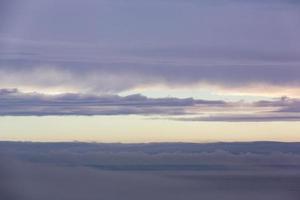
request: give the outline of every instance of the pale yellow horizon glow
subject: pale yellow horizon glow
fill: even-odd
[[[174,121],[163,119],[150,119],[146,117],[136,116],[48,116],[46,117],[0,117],[0,140],[5,141],[38,141],[42,142],[53,141],[71,141],[94,142],[111,142],[134,143],[159,142],[217,142],[222,141],[226,142],[241,141],[269,141],[300,142],[300,122],[239,122],[235,123],[231,122],[188,122]]]
[[[158,84],[149,86],[149,85],[140,86],[126,91],[121,92],[120,95],[124,96],[134,94],[142,94],[149,97],[158,98],[168,97],[187,98],[191,98],[213,100],[240,101],[238,100],[249,101],[255,101],[271,99],[278,98],[285,96],[292,98],[300,98],[300,91],[299,87],[293,87],[279,86],[267,84],[259,83],[253,83],[246,86],[234,87],[226,87],[219,85],[215,85],[207,83],[200,83],[197,84],[186,86],[169,87],[166,85]],[[267,93],[264,91],[268,91]]]

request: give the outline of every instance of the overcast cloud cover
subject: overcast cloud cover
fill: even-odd
[[[154,114],[160,115],[199,114],[204,112],[205,116],[193,116],[191,120],[214,121],[282,121],[299,120],[299,112],[300,78],[300,45],[298,41],[300,33],[300,5],[298,1],[268,0],[257,1],[221,0],[206,1],[160,0],[147,1],[143,0],[90,0],[86,1],[60,0],[10,0],[2,0],[0,4],[0,63],[1,115],[85,115]],[[191,99],[167,98],[155,99],[140,95],[121,97],[120,93],[134,90],[140,93],[152,87],[164,87],[167,95],[168,89],[195,88],[195,91],[207,88],[214,92],[223,91],[223,95],[229,95],[233,92],[258,95],[266,95],[266,90],[271,97],[290,96],[288,101],[279,101],[285,105],[275,106],[278,100],[270,101],[271,113],[259,110],[258,114],[253,110],[254,116],[235,115],[217,116],[208,115],[203,110],[225,109],[229,106],[248,108],[243,111],[248,113],[249,106],[257,108],[256,102],[251,105],[234,102],[224,102],[221,95],[217,101],[211,101]],[[58,96],[47,96],[48,93],[62,93]],[[202,107],[194,111],[190,108]],[[23,93],[29,91],[37,94]],[[18,89],[15,93],[5,91],[12,91]]]
[[[1,47],[0,58],[0,75],[1,85],[16,88],[32,88],[36,90],[41,90],[47,88],[69,88],[78,90],[104,92],[118,92],[141,86],[163,84],[172,87],[187,86],[202,83],[228,88],[242,87],[245,92],[249,85],[261,85],[295,88],[299,87],[299,60],[300,46],[298,40],[300,33],[300,4],[296,1],[267,0],[259,1],[218,0],[210,1],[184,1],[180,0],[170,1],[166,0],[142,1],[133,0],[125,1],[90,0],[86,2],[65,0],[61,1],[37,0],[22,1],[18,0],[9,1],[3,0],[1,6],[5,17],[1,17],[0,38]]]

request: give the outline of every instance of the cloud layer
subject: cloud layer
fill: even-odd
[[[285,97],[268,101],[258,101],[250,103],[241,101],[235,102],[230,102],[219,100],[205,100],[189,98],[150,98],[138,94],[126,96],[110,95],[94,95],[75,93],[68,93],[56,95],[51,95],[35,93],[23,93],[15,89],[2,89],[0,92],[0,116],[38,116],[61,115],[131,115],[160,116],[167,119],[187,121],[231,121],[235,122],[274,121],[300,121],[300,116],[299,109],[300,103],[300,99],[292,99]]]
[[[34,93],[22,93],[15,90],[4,89],[0,91],[0,99],[1,115],[60,115],[121,115],[136,114],[147,115],[151,114],[162,115],[172,115],[187,114],[189,113],[188,108],[197,107],[222,107],[226,106],[226,103],[222,101],[215,101],[197,100],[190,98],[185,99],[171,98],[148,98],[139,94],[122,97],[115,95],[99,96],[93,95],[75,94],[45,95]]]
[[[300,72],[299,19],[300,4],[296,1],[239,1],[235,0],[209,1],[172,1],[166,0],[142,1],[132,0],[126,1],[91,0],[87,2],[75,2],[70,0],[54,1],[47,0],[43,1],[31,0],[25,2],[18,0],[0,2],[1,11],[0,24],[0,101],[0,115],[124,115],[132,114],[145,115],[162,115],[169,119],[196,121],[299,121]],[[203,100],[194,98],[152,98],[141,95],[148,88],[163,87],[162,96],[168,96],[168,89],[194,88],[195,92],[207,88],[215,93],[222,91],[218,101]],[[224,101],[222,95],[232,95],[233,92],[242,94],[267,95],[272,97],[287,96],[292,98],[249,103]],[[137,95],[125,96],[120,94],[130,94],[133,90]],[[60,93],[60,95],[46,95],[51,93]],[[4,88],[17,88],[17,90],[8,90]]]
[[[99,144],[77,143],[18,143],[0,142],[1,155],[0,160],[0,197],[9,200],[21,199],[26,200],[45,199],[78,200],[82,199],[93,200],[104,198],[108,200],[122,199],[129,200],[143,199],[148,200],[154,199],[175,200],[187,199],[196,200],[204,197],[206,200],[231,199],[236,198],[246,200],[256,199],[261,200],[297,200],[299,196],[298,188],[300,180],[300,151],[298,143],[277,143],[267,142],[245,143],[222,143],[200,144],[174,143],[139,144]]]
[[[298,42],[300,14],[300,4],[296,1],[238,1],[234,0],[214,1],[157,1],[143,1],[130,0],[125,3],[121,1],[93,0],[86,2],[74,2],[69,0],[57,1],[42,1],[30,0],[26,2],[16,0],[12,1],[1,1],[1,7],[6,8],[5,17],[1,18],[0,37],[1,48],[0,57],[0,83],[3,87],[26,89],[32,91],[55,90],[85,92],[106,92],[115,93],[141,87],[151,87],[157,85],[162,85],[173,88],[194,86],[203,87],[208,85],[229,89],[236,89],[240,92],[248,93],[250,87],[258,93],[265,93],[261,88],[269,88],[274,87],[280,95],[286,95],[287,90],[293,90],[299,96],[299,61],[300,47]]]

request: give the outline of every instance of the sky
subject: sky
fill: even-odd
[[[0,140],[67,141],[143,142],[164,141],[189,141],[196,142],[219,141],[250,141],[261,140],[284,141],[300,141],[300,45],[299,41],[300,29],[300,1],[296,0],[209,0],[198,1],[194,0],[89,0],[85,1],[63,0],[1,0],[0,5]]]

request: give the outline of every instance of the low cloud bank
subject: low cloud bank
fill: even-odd
[[[156,199],[173,200],[188,199],[195,200],[201,198],[208,200],[226,199],[261,200],[297,200],[300,194],[298,188],[300,181],[300,143],[281,143],[267,142],[245,143],[223,143],[201,144],[174,143],[134,144],[101,144],[79,143],[34,143],[0,142],[1,155],[0,160],[0,198],[8,200],[30,200],[47,199],[76,200],[85,199],[89,200],[104,199],[111,200],[122,199],[135,200],[142,199],[149,200]]]

